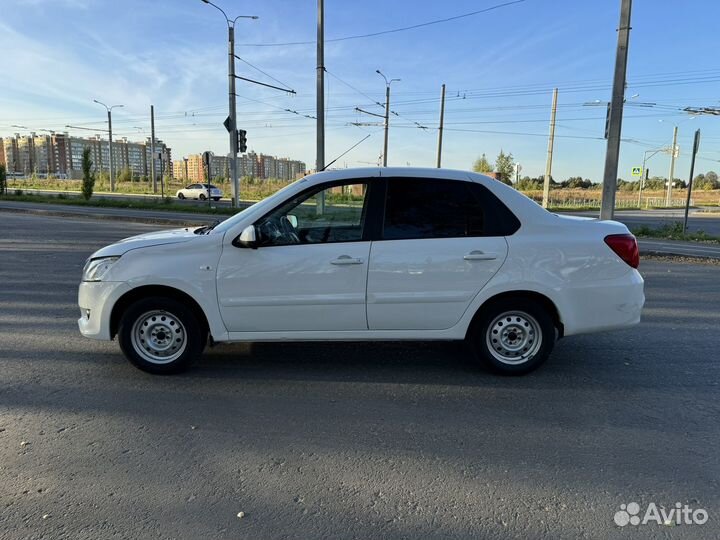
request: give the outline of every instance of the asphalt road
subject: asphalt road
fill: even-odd
[[[682,222],[684,217],[684,208],[675,208],[671,209],[651,209],[642,211],[622,210],[616,212],[615,219],[625,224],[632,229],[643,226],[658,228],[664,225]],[[720,236],[720,209],[716,208],[711,213],[702,210],[690,209],[688,227],[692,231],[703,231],[710,235]],[[115,194],[105,193],[95,196],[104,198],[126,200],[158,200],[157,196],[138,194]],[[200,207],[207,206],[207,202],[184,200],[178,200],[173,193],[171,195],[175,202],[183,205]],[[54,195],[67,192],[47,190],[35,190],[27,189],[26,193],[34,193]],[[598,217],[599,211],[567,212],[572,215]],[[230,199],[223,200],[211,203],[217,207],[225,207],[230,208]],[[249,205],[253,202],[241,201],[241,205]]]
[[[665,225],[673,225],[684,221],[684,209],[654,209],[641,211],[619,211],[615,213],[614,219],[627,225],[631,230],[644,226],[652,228],[659,228]],[[689,213],[688,230],[696,232],[701,231],[714,236],[720,236],[720,209],[715,207],[713,211],[691,210]],[[598,217],[599,211],[591,212],[572,212],[573,215],[592,217]]]
[[[121,237],[154,229],[149,225],[1,213],[0,234],[0,538],[175,538],[188,539],[361,538],[717,538],[720,534],[720,400],[718,266],[644,261],[640,267],[647,281],[647,304],[642,325],[625,331],[568,338],[560,342],[547,365],[523,378],[502,378],[473,367],[460,344],[264,344],[216,346],[191,372],[175,377],[153,377],[134,369],[121,357],[116,344],[86,340],[77,333],[76,289],[84,259],[96,248]],[[705,525],[614,525],[613,514],[629,502],[671,508],[676,502],[707,510],[710,518]]]
[[[229,217],[224,215],[208,215],[186,212],[173,212],[158,210],[142,210],[119,208],[85,207],[68,205],[6,201],[0,201],[0,212],[7,211],[38,213],[42,215],[59,215],[121,220],[126,221],[147,221],[158,224],[163,224],[168,227],[207,224]],[[642,252],[654,252],[720,259],[720,245],[705,243],[639,239],[639,245]],[[631,215],[626,218],[640,220],[645,224],[652,227],[660,226],[665,219],[672,219],[672,213],[666,215],[659,211],[660,215],[641,215],[635,218]],[[702,223],[711,224],[710,229],[715,226],[720,227],[720,216],[715,216],[699,218],[693,221],[706,220]],[[624,221],[624,213],[618,213],[616,219]],[[638,223],[627,222],[630,228],[637,227]],[[576,215],[589,215],[587,212]]]

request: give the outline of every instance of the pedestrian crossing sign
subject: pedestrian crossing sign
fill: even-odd
[[[642,167],[632,167],[632,171],[631,172],[632,176],[637,177],[642,176]]]

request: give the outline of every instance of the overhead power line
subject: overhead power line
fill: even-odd
[[[347,36],[338,38],[326,39],[325,42],[335,42],[366,38],[401,32],[448,22],[469,17],[525,2],[527,0],[514,0],[498,4],[479,10],[463,14],[408,26],[381,31],[363,34]],[[313,40],[311,41],[303,41],[279,43],[256,43],[242,44],[242,46],[263,47],[290,46],[315,44],[317,42]]]

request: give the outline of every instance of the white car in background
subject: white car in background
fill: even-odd
[[[131,237],[97,251],[87,261],[79,289],[80,333],[102,341],[117,338],[125,355],[136,367],[154,373],[173,373],[186,368],[200,356],[207,343],[246,341],[285,341],[466,340],[478,360],[498,372],[508,374],[528,373],[548,358],[557,338],[630,326],[639,322],[644,301],[643,280],[637,269],[639,258],[637,242],[622,223],[553,215],[509,186],[475,173],[437,169],[373,168],[325,172],[308,176],[217,225],[158,232]]]
[[[219,201],[223,194],[221,190],[214,185],[210,184],[208,189],[208,184],[197,183],[199,184],[191,184],[184,188],[179,190],[176,195],[180,199],[208,200],[208,197],[215,201]]]

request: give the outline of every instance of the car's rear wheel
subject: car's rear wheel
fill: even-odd
[[[184,200],[185,199],[185,195],[182,193],[178,193],[178,197],[180,200]]]
[[[206,333],[202,325],[192,311],[182,303],[172,298],[150,297],[138,301],[128,307],[121,318],[118,330],[118,339],[121,349],[129,361],[141,370],[156,374],[166,374],[177,373],[186,369],[200,356],[205,345]]]
[[[484,308],[471,330],[469,337],[477,357],[486,366],[498,373],[512,375],[519,375],[527,373],[539,367],[549,356],[554,346],[556,331],[552,316],[543,305],[531,299],[513,298],[506,298],[493,302]]]

